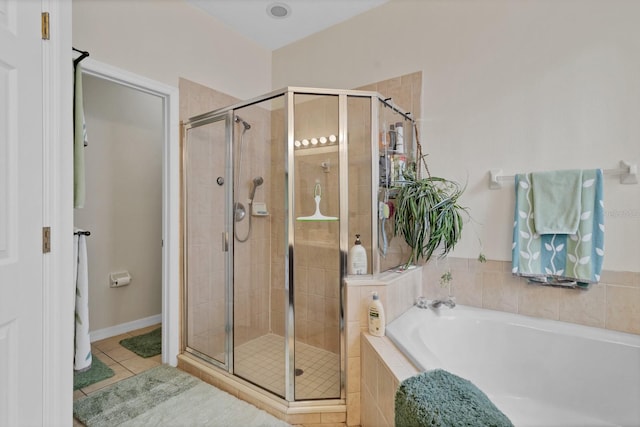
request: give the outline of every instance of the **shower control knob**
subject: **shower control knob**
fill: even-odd
[[[217,184],[221,186],[224,184],[224,178],[222,177],[218,177],[217,180]]]

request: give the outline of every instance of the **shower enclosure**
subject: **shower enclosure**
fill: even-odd
[[[300,88],[287,88],[244,102],[192,118],[183,123],[183,233],[184,237],[183,342],[184,351],[288,401],[332,399],[345,399],[345,362],[343,280],[347,274],[347,251],[359,233],[369,259],[368,276],[399,264],[384,257],[387,225],[380,204],[402,174],[398,170],[413,159],[413,122],[408,115],[374,92]],[[394,153],[389,145],[391,124],[404,126],[404,153]]]

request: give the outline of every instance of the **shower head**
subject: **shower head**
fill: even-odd
[[[262,177],[260,176],[253,178],[253,185],[251,190],[250,199],[252,201],[253,201],[257,187],[263,184],[264,181]]]
[[[244,129],[244,131],[249,130],[251,127],[251,125],[240,117],[241,116],[235,115],[234,121],[237,123],[241,123],[243,125]]]

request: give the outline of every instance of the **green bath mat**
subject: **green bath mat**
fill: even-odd
[[[489,399],[486,394],[469,381],[441,369],[424,372],[404,380],[400,385],[395,396],[395,425],[399,427],[432,427],[475,426],[514,427],[511,422]]]
[[[74,391],[86,387],[90,385],[111,377],[114,376],[113,370],[107,366],[99,359],[92,354],[92,362],[91,366],[88,370],[81,372],[74,372]]]
[[[160,426],[219,427],[239,426],[248,427],[290,427],[288,424],[257,408],[180,370],[167,365],[160,365],[138,375],[122,380],[75,401],[73,405],[73,415],[87,427],[106,427],[119,426],[123,427]]]
[[[121,340],[120,344],[140,356],[146,358],[161,354],[161,328],[157,328],[151,332],[133,337]]]

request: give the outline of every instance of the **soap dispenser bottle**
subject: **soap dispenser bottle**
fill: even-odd
[[[354,275],[360,275],[367,274],[368,265],[367,264],[367,255],[366,250],[362,244],[360,238],[360,234],[356,234],[356,239],[354,244],[349,251],[349,269],[348,273]]]
[[[372,300],[369,306],[368,311],[368,328],[370,334],[376,336],[381,337],[385,335],[385,326],[386,320],[383,306],[380,300],[377,292],[372,292]]]

